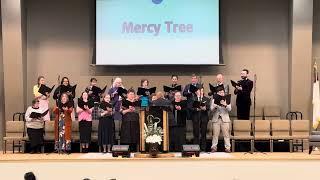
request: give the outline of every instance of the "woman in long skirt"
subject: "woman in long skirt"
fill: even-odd
[[[114,139],[114,130],[115,126],[113,116],[113,112],[110,95],[108,94],[106,94],[103,98],[102,102],[101,102],[99,110],[99,114],[100,118],[99,117],[98,136],[98,143],[103,153],[110,152],[111,150],[111,146],[113,145]]]
[[[127,100],[122,103],[122,107],[121,112],[123,115],[121,129],[121,133],[120,140],[121,144],[130,145],[130,149],[134,151],[138,151],[139,147],[140,137],[139,115],[137,107],[139,106],[139,102],[135,101],[135,92],[133,89],[129,89],[127,95]]]
[[[70,153],[71,151],[71,125],[72,123],[71,114],[73,111],[73,102],[69,101],[68,95],[64,92],[60,97],[60,99],[57,104],[59,105],[54,109],[55,117],[55,151],[59,152],[63,152]]]

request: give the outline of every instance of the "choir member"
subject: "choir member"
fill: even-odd
[[[97,85],[97,79],[95,78],[91,78],[90,80],[90,84],[85,90],[86,93],[87,91],[89,98],[89,100],[93,102],[94,103],[94,107],[92,113],[92,120],[98,120],[98,114],[100,99],[101,95],[103,94],[106,89],[106,87],[103,89],[99,88]]]
[[[211,105],[210,109],[212,110],[213,114],[212,118],[213,126],[213,136],[212,141],[211,152],[216,152],[217,150],[218,141],[220,132],[221,130],[224,138],[225,152],[230,153],[230,146],[231,148],[230,141],[230,120],[229,113],[231,110],[231,104],[227,104],[227,101],[223,99],[218,102],[218,103],[213,99],[211,103]],[[223,97],[226,95],[223,87],[219,87],[217,90],[217,95],[213,97],[216,98],[219,96]]]
[[[239,80],[237,84],[234,91],[234,94],[237,95],[236,101],[237,109],[237,118],[241,120],[241,119],[245,120],[249,120],[250,115],[251,97],[251,93],[253,86],[253,81],[252,81],[249,79],[248,78],[249,71],[247,69],[243,69],[241,72],[241,80]]]
[[[70,153],[71,151],[71,125],[72,123],[71,114],[73,111],[73,102],[69,100],[69,95],[66,93],[62,93],[59,100],[58,99],[57,107],[54,108],[55,118],[55,125],[54,123],[55,131],[55,150],[59,152],[63,152]]]
[[[139,102],[135,100],[135,92],[133,89],[129,89],[127,93],[127,98],[122,104],[121,112],[123,116],[122,118],[121,133],[120,142],[121,144],[130,145],[130,149],[134,151],[138,151],[139,149],[140,132],[139,119],[139,112],[138,110]]]
[[[73,89],[72,88],[72,86],[70,84],[69,78],[67,77],[63,77],[60,84],[55,90],[53,95],[53,99],[55,100],[59,100],[61,95],[63,94],[61,93],[66,93],[68,95],[68,99],[70,103],[70,104],[74,102],[73,100],[75,97],[75,92],[68,91],[66,92],[62,92],[64,91],[64,87],[65,87],[69,90]],[[74,103],[73,106],[74,108]]]
[[[210,108],[210,100],[208,97],[204,96],[204,88],[202,87],[196,91],[196,96],[193,102],[192,113],[191,117],[193,122],[193,137],[194,135],[193,143],[195,144],[199,144],[201,148],[202,152],[206,150],[206,136],[208,120],[209,120],[208,111]]]
[[[139,98],[139,99],[141,102],[141,107],[143,108],[147,108],[149,106],[150,102],[150,97],[148,97],[152,94],[148,94],[148,93],[144,95],[141,95]],[[140,85],[141,88],[148,89],[149,83],[150,82],[146,79],[142,79]]]
[[[180,86],[180,89],[181,92],[182,86],[178,84],[178,75],[172,75],[171,78],[172,83],[170,84],[172,85],[168,86],[174,88]],[[178,91],[180,91],[178,90],[172,90],[174,91],[165,92],[165,98],[166,98],[171,101],[173,101],[175,92]]]
[[[32,102],[32,106],[28,107],[25,114],[27,133],[30,141],[31,151],[30,153],[36,153],[41,152],[41,148],[43,144],[44,128],[44,120],[43,112],[47,112],[48,108],[44,109],[40,107],[40,104],[39,99],[34,99]],[[38,116],[35,114],[43,114],[43,115],[38,115]]]
[[[221,86],[224,87],[225,91],[225,94],[229,94],[229,85],[224,82],[224,76],[221,74],[217,74],[216,78],[216,82],[215,87]],[[208,95],[211,96],[217,93],[215,92],[209,92]]]
[[[79,127],[80,139],[80,143],[82,151],[82,152],[86,153],[89,152],[89,146],[91,141],[92,125],[92,116],[93,106],[93,102],[89,101],[88,94],[87,92],[83,92],[81,96],[78,101],[78,105],[76,110],[78,115]]]
[[[118,77],[114,79],[114,81],[111,88],[109,89],[108,94],[110,95],[111,99],[111,100],[114,104],[114,119],[117,120],[121,120],[122,118],[122,116],[120,112],[122,99],[122,94],[119,94],[118,91],[119,88],[124,88],[123,84],[122,83],[122,79]]]
[[[100,118],[99,117],[98,136],[98,143],[103,153],[110,152],[111,150],[111,146],[113,145],[114,139],[114,130],[115,126],[113,116],[113,109],[110,96],[109,94],[105,94],[100,104],[99,110],[99,114]]]
[[[191,111],[192,107],[193,99],[195,99],[196,96],[195,91],[194,93],[191,89],[191,86],[198,88],[201,86],[199,82],[198,84],[198,79],[196,75],[194,74],[192,74],[191,79],[191,83],[186,85],[183,92],[183,97],[184,95],[187,99],[187,108],[188,106],[187,115],[187,119],[191,120]]]
[[[186,123],[187,113],[186,115],[187,107],[187,103],[184,99],[183,101],[182,98],[181,92],[176,92],[175,95],[174,99],[172,102],[172,107],[173,119],[169,122],[170,128],[169,133],[170,131],[170,150],[173,151],[181,151],[182,149],[182,145],[186,143]]]
[[[40,109],[49,109],[49,100],[50,94],[48,93],[46,93],[46,96],[40,93],[39,94],[39,89],[41,85],[46,85],[44,76],[39,76],[37,82],[37,86],[36,84],[33,88],[33,93],[35,98],[39,100],[39,105]],[[44,116],[44,120],[46,121],[50,121],[50,113],[48,110],[48,113]]]

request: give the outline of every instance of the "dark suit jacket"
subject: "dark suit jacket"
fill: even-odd
[[[237,82],[242,86],[242,90],[239,90],[235,89],[234,94],[238,96],[237,97],[236,102],[237,106],[246,105],[251,105],[251,97],[250,99],[251,92],[253,88],[253,81],[247,79],[245,80],[241,80]]]

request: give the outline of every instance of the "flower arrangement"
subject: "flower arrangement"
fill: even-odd
[[[145,124],[144,122],[144,134],[146,143],[159,143],[157,144],[161,145],[163,134],[163,129],[160,127],[158,127],[158,123],[160,123],[160,118],[149,115],[148,117],[147,115],[147,120]]]

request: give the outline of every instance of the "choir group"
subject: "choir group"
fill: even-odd
[[[71,86],[68,77],[63,77],[60,84],[53,93],[53,98],[56,102],[53,111],[55,119],[55,151],[69,153],[71,152],[71,124],[76,112],[79,121],[80,143],[82,152],[88,152],[91,140],[92,120],[99,120],[98,135],[98,143],[103,153],[110,152],[115,140],[115,127],[114,120],[121,120],[120,144],[129,145],[132,151],[138,151],[140,137],[139,110],[142,109],[149,111],[150,107],[166,107],[169,119],[169,127],[170,151],[182,151],[182,144],[186,144],[186,121],[191,119],[193,126],[193,144],[198,144],[204,152],[206,149],[206,132],[209,119],[213,121],[213,134],[211,152],[216,152],[220,131],[223,134],[226,152],[230,152],[230,122],[229,113],[231,109],[229,85],[224,82],[224,78],[222,74],[217,74],[215,85],[209,84],[210,90],[207,97],[205,94],[203,84],[199,83],[197,76],[193,74],[190,83],[183,87],[179,83],[178,75],[171,75],[172,84],[168,86],[163,86],[163,91],[156,91],[156,87],[149,87],[149,81],[142,78],[140,86],[136,92],[133,88],[126,89],[123,85],[120,77],[115,78],[110,89],[97,87],[97,78],[91,78],[90,84],[81,94],[76,103],[74,102],[76,85]],[[25,116],[28,136],[31,144],[31,153],[39,153],[43,144],[44,121],[50,121],[49,100],[51,92],[54,88],[46,86],[45,77],[39,76],[37,83],[33,88],[34,98],[31,105],[26,111]],[[237,114],[237,119],[249,119],[251,101],[250,94],[253,87],[253,82],[248,79],[249,72],[246,68],[241,71],[241,80],[237,81],[231,81],[236,96]]]

